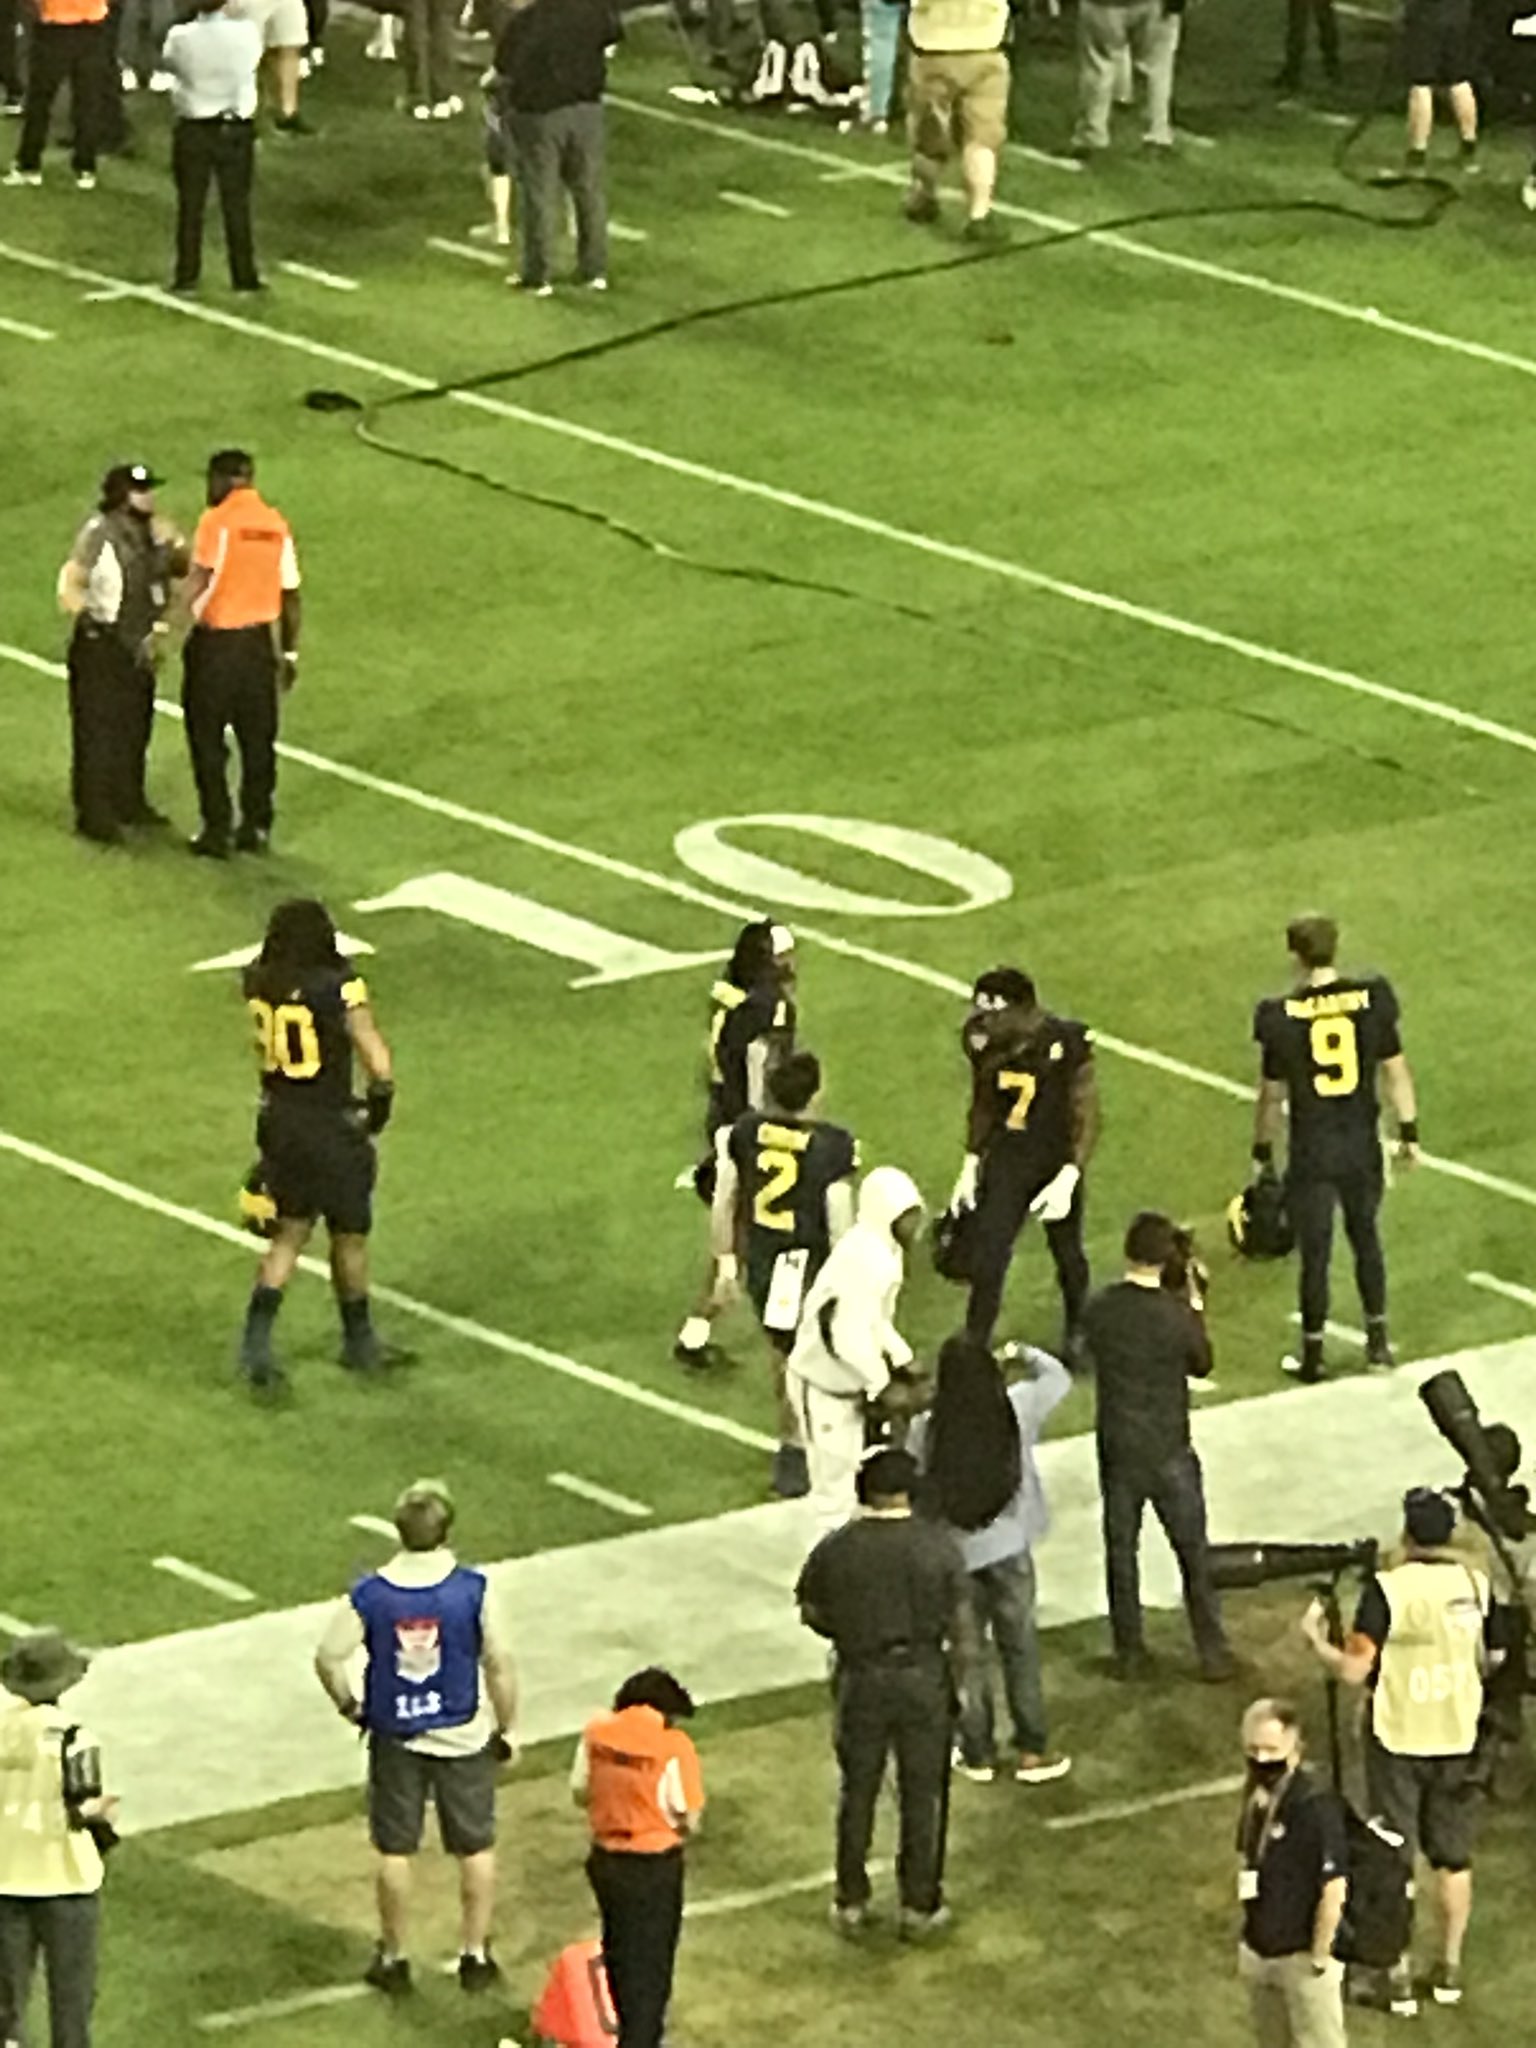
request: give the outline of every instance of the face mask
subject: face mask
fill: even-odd
[[[1279,1785],[1290,1769],[1290,1762],[1285,1758],[1262,1759],[1249,1757],[1247,1771],[1249,1783],[1255,1787],[1272,1790]]]

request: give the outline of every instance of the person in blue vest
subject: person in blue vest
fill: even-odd
[[[495,1788],[498,1763],[515,1760],[516,1676],[484,1572],[460,1564],[448,1544],[455,1508],[443,1482],[423,1479],[401,1494],[392,1516],[403,1547],[386,1565],[359,1580],[335,1611],[316,1654],[316,1674],[341,1715],[367,1732],[369,1748],[368,1797],[370,1836],[376,1855],[380,1937],[364,1981],[392,1996],[411,1991],[407,1943],[413,1857],[420,1847],[428,1798],[435,1804],[443,1847],[460,1865],[461,1921],[460,1985],[468,1992],[485,1991],[501,1977],[488,1945],[495,1898]],[[365,1657],[360,1698],[354,1679],[359,1652]]]

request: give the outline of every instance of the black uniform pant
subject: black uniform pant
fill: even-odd
[[[684,1880],[682,1848],[653,1854],[616,1852],[594,1845],[587,1860],[587,1873],[599,1907],[606,1974],[619,2028],[617,2048],[661,2048],[682,1919]]]
[[[40,170],[54,103],[61,86],[68,81],[71,97],[73,167],[77,173],[96,170],[106,69],[109,56],[106,22],[50,23],[35,20],[31,29],[24,111],[16,161],[20,170]]]
[[[270,832],[273,814],[278,716],[277,656],[270,626],[222,629],[198,626],[189,634],[184,649],[183,715],[205,836],[227,842],[234,819],[226,777],[228,732],[233,732],[241,757],[239,816],[243,830]]]
[[[19,0],[0,0],[0,98],[14,101],[21,96],[22,72],[21,68]]]
[[[99,1893],[39,1897],[0,1896],[0,2040],[20,2040],[38,1955],[42,1955],[47,1981],[51,2048],[90,2048],[92,2010],[96,1987],[100,1897]]]
[[[1383,1178],[1378,1154],[1371,1162],[1354,1171],[1333,1174],[1325,1178],[1290,1174],[1287,1185],[1287,1199],[1299,1254],[1299,1304],[1304,1335],[1322,1336],[1329,1309],[1329,1278],[1335,1205],[1342,1213],[1345,1233],[1353,1252],[1356,1281],[1363,1313],[1368,1320],[1383,1318],[1386,1312],[1386,1275],[1378,1225]]]
[[[1017,1239],[1028,1219],[1030,1204],[1052,1177],[1032,1162],[1015,1164],[1006,1147],[988,1157],[982,1169],[971,1243],[971,1285],[966,1320],[967,1334],[983,1344],[990,1344],[1002,1305],[1008,1272]],[[1068,1216],[1042,1226],[1055,1266],[1062,1302],[1065,1335],[1069,1338],[1076,1329],[1089,1288],[1089,1268],[1083,1240],[1083,1184],[1080,1180]]]
[[[147,814],[145,771],[154,713],[155,674],[147,662],[137,659],[113,631],[82,619],[72,636],[68,657],[69,697],[72,746],[72,795],[76,829],[90,838],[114,838],[120,828],[143,822]]]
[[[1151,1468],[1100,1454],[1099,1467],[1109,1615],[1114,1649],[1119,1656],[1135,1655],[1144,1649],[1143,1617],[1140,1594],[1139,1547],[1144,1510],[1150,1504],[1175,1554],[1181,1575],[1185,1605],[1198,1656],[1203,1664],[1220,1663],[1229,1652],[1209,1562],[1206,1507],[1201,1469],[1194,1449],[1188,1446],[1165,1464]]]
[[[1287,0],[1287,18],[1285,56],[1282,76],[1287,83],[1299,83],[1304,69],[1309,22],[1316,21],[1317,38],[1325,73],[1331,80],[1338,77],[1340,66],[1338,27],[1333,0]]]
[[[871,1896],[867,1865],[877,1803],[889,1757],[894,1753],[899,1807],[898,1890],[903,1907],[927,1915],[940,1907],[951,1744],[955,1717],[954,1693],[944,1659],[936,1653],[920,1661],[840,1664],[836,1678],[834,1740],[840,1775],[836,1853],[836,1896],[839,1906],[862,1906]]]
[[[251,201],[254,172],[254,122],[220,118],[207,120],[178,119],[173,132],[172,163],[177,192],[175,287],[188,288],[197,285],[201,270],[205,210],[210,183],[217,183],[231,280],[236,289],[253,289],[259,282],[254,252]]]

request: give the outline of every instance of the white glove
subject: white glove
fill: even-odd
[[[1030,1204],[1030,1213],[1045,1222],[1061,1221],[1069,1214],[1081,1178],[1080,1168],[1069,1163],[1037,1194]]]
[[[976,1204],[979,1179],[980,1158],[976,1153],[966,1153],[949,1204],[952,1211],[966,1211],[974,1208]]]

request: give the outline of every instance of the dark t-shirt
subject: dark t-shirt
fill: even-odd
[[[969,1579],[957,1537],[942,1524],[914,1517],[860,1517],[820,1539],[802,1569],[795,1594],[809,1624],[832,1640],[843,1663],[855,1665],[895,1655],[908,1655],[917,1661],[936,1660],[953,1640],[957,1617],[969,1596]]]
[[[711,1140],[721,1127],[733,1124],[750,1109],[748,1050],[759,1039],[771,1040],[770,1060],[793,1048],[797,1013],[792,999],[784,995],[776,979],[769,978],[745,990],[722,978],[711,990],[710,1074],[706,1123]]]
[[[1010,1157],[1010,1165],[1022,1172],[1037,1171],[1042,1184],[1073,1159],[1073,1096],[1077,1075],[1093,1061],[1092,1035],[1082,1022],[1044,1014],[1026,1035],[996,1041],[984,1013],[973,1013],[962,1028],[962,1044],[973,1069],[972,1101],[968,1129],[968,1148],[985,1157],[1001,1147]]]
[[[1401,1053],[1398,1001],[1389,983],[1379,975],[1340,978],[1259,1002],[1252,1032],[1261,1050],[1263,1077],[1286,1085],[1290,1112],[1289,1160],[1292,1173],[1311,1176],[1379,1169],[1377,1077],[1380,1063]]]
[[[500,105],[508,112],[545,113],[569,106],[602,101],[606,82],[606,49],[621,39],[622,29],[616,0],[531,0],[531,4],[512,7],[506,14],[496,47]]]
[[[1121,1280],[1097,1292],[1086,1305],[1081,1328],[1097,1379],[1096,1428],[1101,1455],[1114,1463],[1148,1472],[1157,1470],[1190,1444],[1188,1377],[1203,1377],[1210,1372],[1211,1352],[1203,1321],[1182,1297],[1169,1291]]]
[[[851,1133],[835,1124],[760,1111],[750,1111],[733,1125],[727,1146],[738,1175],[739,1207],[749,1261],[771,1260],[781,1252],[802,1249],[811,1252],[810,1269],[817,1270],[830,1250],[825,1197],[830,1186],[856,1172],[857,1148]]]
[[[1323,1888],[1330,1880],[1346,1874],[1346,1839],[1343,1807],[1334,1793],[1318,1782],[1304,1766],[1292,1774],[1272,1815],[1252,1798],[1245,1806],[1238,1833],[1238,1849],[1246,1869],[1258,1871],[1258,1895],[1244,1903],[1243,1940],[1250,1950],[1267,1958],[1303,1953],[1311,1948],[1317,1908]]]
[[[248,1008],[254,1024],[264,1109],[278,1117],[345,1112],[353,1101],[353,1049],[347,1020],[349,1012],[368,1003],[367,985],[345,961],[335,968],[318,970],[281,992],[274,989],[258,963],[247,969],[244,984]]]

